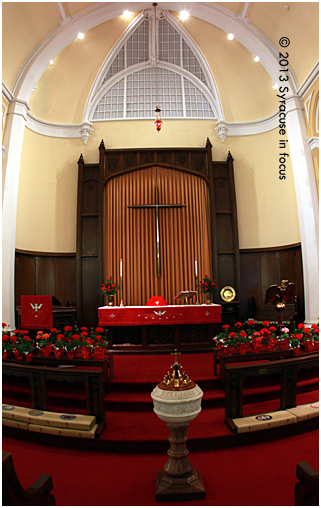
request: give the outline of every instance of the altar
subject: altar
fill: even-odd
[[[107,336],[110,350],[133,352],[164,352],[175,349],[188,350],[207,350],[213,348],[213,338],[217,332],[221,318],[221,306],[217,304],[209,305],[177,305],[155,306],[130,306],[126,307],[106,306],[98,308],[99,325],[108,328]]]

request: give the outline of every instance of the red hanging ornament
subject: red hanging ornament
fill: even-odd
[[[160,114],[161,110],[159,106],[157,105],[155,109],[156,117],[155,123],[156,125],[156,129],[158,133],[161,129],[161,126],[162,122],[160,118]]]

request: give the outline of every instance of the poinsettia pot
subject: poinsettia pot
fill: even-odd
[[[56,348],[55,346],[54,350],[54,354],[56,358],[62,358],[64,355],[65,351],[63,347]]]

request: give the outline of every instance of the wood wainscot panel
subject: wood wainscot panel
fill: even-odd
[[[249,298],[254,297],[257,305],[264,305],[265,296],[267,288],[273,284],[279,285],[284,279],[295,284],[295,294],[298,295],[301,305],[301,317],[304,321],[304,300],[303,277],[301,246],[300,244],[294,244],[287,246],[283,246],[271,248],[249,249],[240,250],[242,281],[240,317],[244,320],[248,315],[248,308]]]
[[[218,167],[214,166],[215,190],[215,201],[217,210],[225,210],[232,211],[231,204],[230,189],[229,172],[229,168],[226,164],[226,166],[222,166]]]
[[[242,285],[240,299],[241,303],[240,308],[240,318],[241,320],[248,315],[248,303],[250,298],[253,297],[256,299],[259,299],[261,294],[261,283],[260,272],[259,253],[254,251],[246,254],[240,251],[240,261],[241,267]]]
[[[68,258],[60,257],[56,258],[56,278],[55,293],[57,297],[64,305],[70,302],[72,306],[76,306],[76,259],[74,254],[72,257],[66,257]]]
[[[233,232],[233,228],[232,215],[222,214],[217,214],[217,235],[218,255],[222,252],[230,251],[234,252]]]
[[[81,225],[82,227],[81,235],[82,241],[82,255],[97,255],[98,253],[97,247],[98,227],[98,217],[82,217]]]
[[[16,254],[16,266],[19,265],[19,271],[15,275],[17,282],[17,288],[19,292],[15,296],[16,305],[20,305],[20,294],[37,294],[37,267],[36,256],[31,255]]]
[[[98,213],[98,202],[97,198],[99,185],[99,170],[97,165],[89,165],[84,168],[83,175],[82,200],[83,208],[82,213]]]
[[[268,251],[264,253],[261,252],[259,256],[260,264],[261,286],[260,299],[257,305],[263,305],[265,300],[266,290],[270,285],[277,283],[278,285],[281,281],[280,279],[279,262],[279,251],[274,252]]]
[[[20,295],[53,295],[60,302],[62,307],[66,306],[67,310],[63,312],[71,318],[74,323],[76,319],[75,313],[76,291],[76,274],[75,270],[76,260],[76,255],[73,253],[69,254],[53,253],[45,253],[16,250],[16,255],[15,264],[16,268],[15,277],[15,307],[20,307]],[[16,326],[18,326],[18,315],[16,315]]]
[[[55,257],[49,257],[37,256],[37,294],[44,295],[55,295],[56,287],[56,274]]]
[[[81,326],[92,327],[90,326],[96,327],[98,323],[98,307],[103,305],[103,295],[100,291],[101,281],[99,271],[99,263],[97,257],[83,257],[81,265],[82,269],[82,274],[81,278],[82,282],[82,307],[83,309]]]

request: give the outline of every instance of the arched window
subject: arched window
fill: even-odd
[[[136,22],[106,61],[95,86],[95,91],[92,96],[89,121],[98,121],[128,119],[142,119],[153,118],[156,105],[160,106],[163,118],[219,118],[217,107],[219,100],[215,91],[215,82],[199,50],[188,35],[181,33],[183,27],[166,11],[159,11],[155,22],[152,10],[146,10]]]

